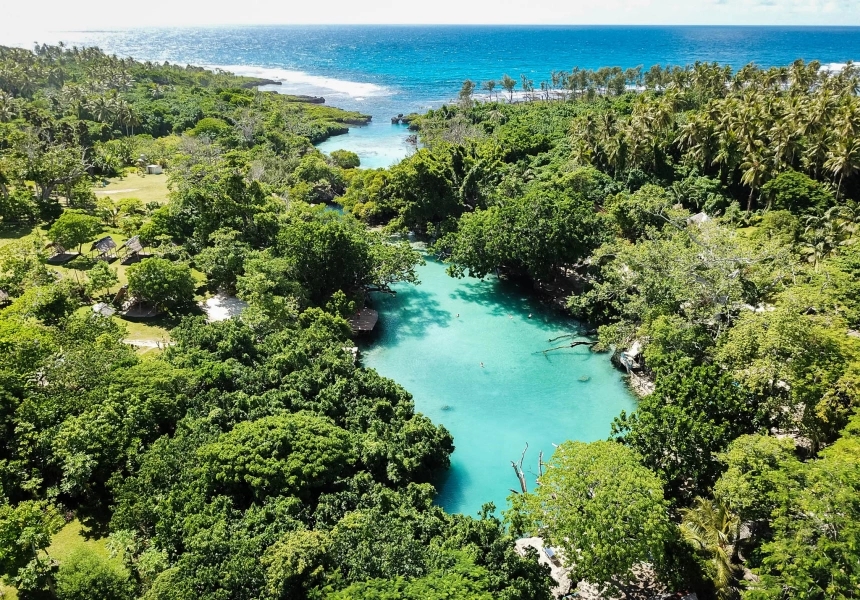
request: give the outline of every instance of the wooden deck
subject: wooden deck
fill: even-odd
[[[378,321],[378,312],[371,309],[364,308],[357,311],[348,321],[354,333],[369,332],[373,330]]]
[[[143,319],[154,318],[161,315],[163,311],[162,311],[155,305],[148,303],[134,303],[124,310],[120,312],[120,316],[131,319]]]

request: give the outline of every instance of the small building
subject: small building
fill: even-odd
[[[558,566],[562,566],[561,565],[557,552],[553,548],[548,546],[544,546],[543,551],[547,558],[554,564]]]
[[[107,236],[94,242],[91,247],[91,253],[94,254],[96,259],[109,261],[116,258],[116,253],[117,245],[111,236]]]
[[[122,309],[119,313],[122,317],[129,319],[145,319],[154,318],[159,316],[164,313],[155,303],[140,301],[133,299],[125,302]]]
[[[360,333],[369,332],[373,330],[378,320],[378,312],[374,310],[366,308],[362,308],[355,313],[348,321],[354,333]]]
[[[0,290],[0,306],[2,306],[6,304],[10,301],[8,293],[3,290]]]
[[[146,173],[152,175],[159,175],[163,173],[163,170],[161,166],[156,164],[151,164],[146,166]]]
[[[46,249],[50,249],[51,253],[47,261],[50,264],[64,264],[69,262],[80,255],[78,254],[80,253],[67,251],[59,242],[52,242],[45,246]]]
[[[235,296],[231,296],[223,292],[219,293],[200,304],[201,309],[206,313],[208,322],[217,322],[240,316],[249,305]]]
[[[103,302],[100,302],[92,306],[93,313],[106,317],[110,317],[114,315],[117,311],[113,307],[108,304]]]
[[[126,240],[120,247],[120,250],[122,254],[122,264],[126,265],[134,263],[151,256],[152,255],[144,253],[144,247],[138,235]]]

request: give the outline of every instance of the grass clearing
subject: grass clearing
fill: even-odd
[[[69,559],[75,552],[83,550],[91,552],[102,558],[112,562],[125,571],[125,567],[119,558],[111,558],[107,545],[107,538],[99,538],[91,537],[78,520],[75,519],[68,523],[53,537],[51,545],[46,550],[47,555],[61,563]],[[18,591],[13,587],[0,583],[0,600],[18,600]]]
[[[40,233],[44,235],[46,230],[39,226],[18,226],[14,227],[0,227],[0,247],[26,238]]]
[[[166,203],[168,198],[167,174],[155,175],[142,175],[138,173],[131,173],[121,177],[110,178],[108,184],[103,187],[96,185],[93,190],[98,198],[109,197],[115,200],[127,198],[136,198],[142,201],[144,205],[150,202]]]
[[[165,319],[162,317],[155,318],[146,322],[125,320],[114,315],[113,319],[125,327],[127,331],[126,339],[131,340],[139,340],[149,342],[158,342],[165,343],[170,341],[170,335],[166,327]]]
[[[62,563],[79,550],[88,550],[105,559],[110,559],[110,554],[107,548],[107,538],[95,538],[88,535],[79,520],[75,519],[67,524],[53,537],[51,545],[47,548],[47,554]],[[121,564],[118,560],[116,564]]]

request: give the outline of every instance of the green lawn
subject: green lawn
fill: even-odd
[[[33,226],[6,228],[0,226],[0,247],[7,245],[16,241],[21,240],[33,235],[40,234],[44,235],[46,230],[40,226],[31,227]]]
[[[106,559],[114,561],[120,567],[125,568],[119,559],[111,559],[107,546],[107,538],[94,538],[87,535],[79,521],[75,519],[67,524],[53,537],[51,545],[47,549],[47,554],[61,563],[66,560],[79,550],[88,550]],[[19,595],[14,587],[0,585],[0,599],[4,600],[17,599]]]
[[[137,340],[166,342],[170,340],[170,336],[164,318],[157,318],[146,321],[148,322],[130,321],[114,316],[114,320],[126,327],[128,333],[126,337],[128,339]]]
[[[82,549],[87,549],[104,558],[109,559],[110,555],[106,545],[108,538],[94,538],[87,535],[79,521],[75,519],[67,524],[53,537],[51,545],[47,548],[47,554],[61,563],[66,560],[76,551]]]
[[[98,198],[109,197],[115,200],[126,198],[137,198],[145,204],[155,201],[163,204],[168,200],[167,174],[157,175],[141,175],[137,173],[131,173],[123,177],[110,178],[108,185],[103,187],[99,185],[95,186],[93,190]],[[0,225],[0,246],[21,239],[37,232],[44,234],[47,229],[40,227],[21,227],[5,228]],[[117,239],[116,234],[113,239]]]
[[[82,255],[63,265],[49,265],[49,268],[55,271],[63,278],[70,278],[80,282],[85,281],[86,272],[97,263],[86,256],[91,250],[91,243],[82,245]],[[41,226],[36,227],[13,229],[0,229],[0,246],[38,234],[44,234],[45,230]],[[128,266],[124,265],[117,259],[110,264],[112,269],[116,269],[119,282],[109,290],[111,294],[116,294],[122,286],[127,284],[127,272]],[[112,227],[104,227],[99,237],[111,235],[118,248],[128,239],[119,229]],[[193,268],[191,273],[198,287],[206,282],[205,274]],[[78,252],[78,248],[68,250]],[[198,300],[204,299],[201,295]]]
[[[109,197],[115,200],[126,198],[138,198],[145,204],[155,201],[164,204],[167,200],[168,191],[167,184],[167,174],[157,175],[141,175],[137,173],[133,173],[121,178],[111,178],[109,183],[106,187],[95,186],[93,190],[97,197]]]

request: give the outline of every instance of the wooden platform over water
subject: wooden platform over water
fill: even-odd
[[[369,332],[373,330],[378,321],[378,312],[374,310],[366,308],[364,308],[357,311],[348,321],[352,329],[356,333]]]

